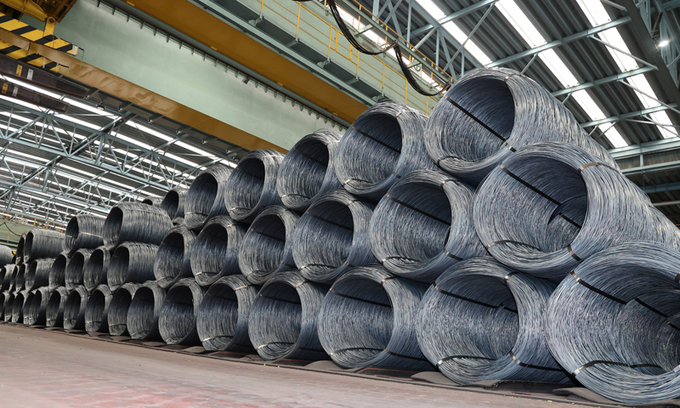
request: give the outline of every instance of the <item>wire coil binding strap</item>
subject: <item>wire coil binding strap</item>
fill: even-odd
[[[226,166],[220,165],[214,165],[201,172],[193,181],[185,198],[184,219],[186,226],[191,229],[198,229],[202,227],[207,220],[215,216],[228,213],[224,202],[226,191],[226,182],[232,173],[232,169]]]
[[[391,101],[382,101],[370,108],[360,115],[345,133],[337,148],[334,161],[336,176],[345,189],[352,194],[374,202],[378,201],[399,178],[414,170],[424,168],[435,168],[425,149],[423,140],[427,116],[402,104]]]
[[[284,158],[279,168],[276,183],[277,191],[284,206],[290,209],[301,212],[307,209],[317,197],[327,192],[341,188],[340,183],[336,177],[333,163],[335,152],[341,136],[336,132],[329,130],[319,130],[311,134],[305,136],[296,143]]]
[[[467,73],[450,88],[445,97],[435,106],[428,124],[428,130],[425,134],[425,143],[430,157],[445,171],[474,186],[480,183],[487,174],[517,150],[536,143],[559,141],[577,145],[607,164],[616,167],[615,163],[603,147],[587,135],[569,110],[564,105],[541,86],[529,78],[513,70],[502,68],[482,68]]]
[[[24,313],[24,324],[29,325],[46,325],[46,311],[50,296],[50,290],[46,287],[41,287],[32,291],[32,295],[30,299],[30,305],[27,312]]]
[[[416,170],[402,178],[393,186],[377,205],[370,223],[370,232],[371,246],[374,254],[390,272],[405,277],[426,282],[432,282],[447,268],[464,259],[484,255],[486,251],[477,237],[472,220],[472,211],[474,191],[471,187],[442,172],[433,170]]]
[[[242,273],[251,283],[259,285],[264,283],[272,276],[280,272],[296,269],[292,255],[291,240],[298,221],[300,217],[297,213],[282,206],[272,206],[265,209],[253,222],[244,236],[238,256],[239,267]]]
[[[680,304],[680,288],[678,272],[680,253],[653,243],[636,243],[613,246],[588,258],[563,280],[550,298],[546,319],[546,339],[552,353],[558,362],[582,384],[595,393],[612,400],[636,405],[680,397],[680,314],[677,309]]]
[[[525,274],[516,272],[489,257],[481,257],[462,261],[446,270],[427,291],[423,298],[418,317],[418,341],[425,355],[446,377],[459,384],[465,384],[487,380],[507,380],[553,382],[568,382],[567,376],[550,354],[544,339],[544,315],[548,300],[555,287],[553,283]]]
[[[368,230],[374,206],[360,201],[344,190],[340,189],[320,196],[301,217],[292,236],[292,253],[295,263],[303,276],[307,279],[318,282],[327,283],[331,282],[345,271],[354,266],[360,266],[378,263],[371,251]]]
[[[680,248],[680,231],[670,221],[651,205],[648,197],[634,184],[618,171],[608,165],[588,165],[599,160],[577,146],[560,143],[548,143],[534,145],[520,150],[489,174],[475,196],[473,219],[479,238],[493,257],[514,269],[552,280],[559,281],[583,260],[609,246],[628,241],[654,241],[673,248]]]
[[[86,214],[80,214],[71,218],[68,223],[65,231],[64,250],[73,255],[78,249],[82,248],[93,249],[103,245],[103,227],[105,219],[97,216]]]
[[[328,290],[328,286],[305,280],[298,271],[288,271],[273,276],[262,288],[253,302],[251,307],[248,324],[248,329],[250,340],[260,356],[265,360],[289,359],[310,360],[328,359],[319,341],[317,333],[317,319],[323,298]]]
[[[111,255],[110,251],[103,246],[100,246],[92,251],[88,261],[83,268],[83,284],[88,291],[92,292],[98,285],[106,283],[108,266],[110,262]]]
[[[89,296],[88,291],[82,286],[77,286],[69,293],[65,303],[64,302],[63,317],[63,328],[69,330],[85,330],[85,312]]]
[[[433,368],[422,353],[417,342],[415,330],[416,318],[420,301],[427,288],[425,284],[394,276],[380,266],[354,268],[343,275],[334,283],[324,300],[319,315],[319,337],[323,347],[336,364],[346,368],[367,367],[377,367],[407,370],[432,370]]]
[[[77,286],[83,284],[84,271],[88,263],[93,250],[89,249],[78,249],[75,253],[66,266],[64,282],[67,290],[72,291]]]
[[[65,287],[60,286],[50,290],[48,303],[46,309],[46,327],[63,327],[63,316],[65,304],[68,297],[68,292]]]
[[[244,226],[237,223],[227,216],[223,215],[213,218],[205,224],[193,244],[190,256],[191,270],[198,284],[208,287],[224,276],[241,273],[238,263],[238,252],[246,230]]]
[[[183,225],[179,225],[169,230],[158,248],[154,261],[153,272],[159,286],[166,288],[170,287],[181,278],[193,277],[191,266],[190,257],[192,249],[196,236],[194,232]]]
[[[102,332],[107,333],[109,332],[108,321],[108,316],[110,303],[113,296],[112,292],[107,285],[102,284],[96,287],[94,291],[90,295],[87,302],[84,315],[85,321],[85,330],[89,333]]]
[[[185,278],[179,280],[168,290],[163,304],[160,311],[158,322],[160,335],[167,344],[202,345],[196,330],[196,314],[205,294],[205,289],[199,286],[193,278]]]
[[[148,281],[138,288],[133,297],[127,313],[127,329],[132,339],[141,340],[162,340],[159,332],[158,321],[161,307],[163,305],[166,293],[164,289],[158,286],[155,281]]]
[[[34,228],[26,235],[23,251],[23,263],[27,263],[39,258],[53,258],[60,254],[64,246],[64,234],[57,231]]]
[[[250,352],[254,351],[248,335],[248,319],[251,306],[257,295],[259,287],[251,284],[241,275],[231,275],[219,279],[207,291],[198,309],[196,326],[198,335],[203,345],[206,350],[225,350],[239,352]]]
[[[48,278],[48,284],[50,290],[54,290],[58,287],[65,285],[65,274],[70,258],[66,253],[60,253],[55,259],[50,270]]]
[[[108,315],[108,325],[109,333],[113,336],[122,336],[128,334],[127,325],[127,314],[133,297],[136,291],[142,285],[137,283],[126,283],[116,290],[109,304]]]
[[[276,188],[278,171],[284,157],[281,153],[273,150],[253,150],[240,160],[232,175],[226,183],[225,205],[231,218],[236,221],[247,223],[252,222],[265,207],[273,205],[280,205],[281,201]]]
[[[158,250],[158,246],[149,244],[127,242],[118,246],[114,251],[108,266],[106,280],[109,287],[115,290],[127,282],[143,283],[149,280],[155,280],[154,269],[154,261]]]
[[[103,238],[104,244],[108,249],[112,249],[121,243],[127,241],[148,243],[150,244],[159,245],[166,233],[173,225],[166,211],[159,207],[146,205],[139,203],[131,203],[120,203],[111,209],[106,219],[104,226]]]

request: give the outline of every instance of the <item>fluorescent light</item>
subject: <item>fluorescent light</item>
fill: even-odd
[[[548,43],[538,31],[528,18],[515,2],[514,0],[500,0],[496,6],[517,31],[532,48]]]

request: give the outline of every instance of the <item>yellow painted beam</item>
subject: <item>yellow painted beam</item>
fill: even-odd
[[[349,122],[353,122],[367,107],[360,102],[248,36],[242,32],[220,20],[186,0],[128,0],[129,4],[245,66],[278,83],[293,92]]]
[[[249,150],[260,149],[274,149],[283,153],[287,150],[239,129],[144,88],[79,60],[67,54],[41,44],[36,43],[4,29],[0,29],[0,43],[5,42],[17,47],[53,61],[68,68],[65,73],[62,68],[61,72],[70,78],[159,114],[237,145]]]

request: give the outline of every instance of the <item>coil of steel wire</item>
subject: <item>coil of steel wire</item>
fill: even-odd
[[[187,188],[181,187],[175,187],[167,192],[160,204],[160,207],[167,211],[168,214],[174,224],[181,224],[184,220],[184,206],[188,190]]]
[[[9,285],[8,290],[12,292],[16,291],[16,277],[19,271],[20,265],[15,265],[14,269],[8,272],[9,276],[8,281],[9,279]]]
[[[328,290],[328,285],[308,281],[297,271],[287,271],[273,276],[261,289],[251,306],[248,322],[248,332],[252,344],[263,360],[291,359],[308,360],[328,359],[328,357],[321,345],[317,333],[317,326],[318,316],[322,301]]]
[[[84,286],[80,285],[75,287],[68,295],[63,307],[63,328],[67,330],[85,330],[85,312],[90,294]]]
[[[223,350],[239,352],[247,352],[253,350],[248,334],[248,318],[251,305],[257,295],[259,287],[252,285],[242,275],[231,275],[221,278],[210,286],[198,308],[196,326],[198,335],[205,350]]]
[[[150,206],[156,206],[158,207],[162,201],[162,198],[157,196],[148,196],[143,199],[141,203]]]
[[[0,245],[0,265],[3,265],[13,263],[13,256],[12,250],[8,247],[4,245]]]
[[[15,294],[10,292],[7,292],[7,294],[3,303],[4,304],[3,311],[3,320],[6,322],[11,322],[12,320],[13,305],[15,296]]]
[[[25,307],[26,302],[29,292],[30,291],[22,290],[16,292],[15,295],[14,300],[12,304],[12,316],[11,321],[14,323],[23,323],[23,314]]]
[[[291,247],[293,258],[297,267],[306,279],[323,283],[330,283],[348,269],[354,266],[360,266],[378,263],[370,249],[369,226],[374,206],[359,200],[344,190],[340,189],[319,196],[301,217],[291,238]]]
[[[341,136],[332,130],[320,130],[305,136],[297,142],[283,159],[279,168],[276,181],[276,188],[284,206],[290,209],[301,212],[307,209],[316,197],[330,191],[342,188],[335,174],[333,162],[334,155]]]
[[[166,211],[159,207],[146,205],[139,203],[120,203],[111,209],[104,224],[103,235],[104,244],[107,248],[112,249],[119,244],[127,241],[136,242],[140,242],[158,245],[161,241],[166,233],[173,225],[171,220]]]
[[[160,311],[164,301],[166,293],[166,290],[157,285],[155,281],[147,281],[135,292],[128,310],[127,319],[127,329],[132,339],[158,340],[162,340],[159,331],[158,322]]]
[[[14,291],[17,292],[23,290],[25,286],[25,282],[26,264],[24,263],[20,265],[19,265],[17,269],[17,271],[14,282]]]
[[[473,219],[478,236],[492,256],[509,267],[544,278],[559,281],[583,260],[609,246],[628,241],[655,241],[673,248],[680,248],[680,230],[651,205],[649,198],[633,183],[617,170],[599,162],[597,158],[576,146],[560,143],[547,143],[532,146],[519,150],[489,174],[477,191],[474,204]]]
[[[107,270],[106,280],[108,285],[112,290],[116,290],[126,282],[144,283],[149,280],[155,280],[154,271],[154,260],[159,246],[148,244],[129,242],[125,242],[118,246],[114,251],[111,257]]]
[[[17,268],[16,264],[9,263],[5,265],[0,269],[0,275],[2,275],[2,290],[4,291],[11,290],[12,280],[14,275]]]
[[[190,260],[192,249],[196,236],[194,232],[183,225],[179,225],[169,230],[158,248],[153,265],[153,274],[159,285],[164,288],[168,288],[182,278],[193,277]]]
[[[555,383],[568,381],[567,376],[550,354],[544,339],[544,317],[548,300],[555,287],[553,283],[530,275],[514,271],[488,256],[461,261],[445,271],[428,290],[423,297],[417,321],[418,342],[424,354],[446,377],[459,384],[465,384],[487,380],[507,380],[549,382]]]
[[[83,268],[83,284],[88,291],[92,292],[98,285],[107,283],[107,273],[111,255],[110,251],[105,246],[100,246],[93,250],[88,261]]]
[[[210,286],[222,277],[227,275],[240,274],[240,269],[238,263],[238,253],[246,230],[244,226],[235,222],[225,214],[213,218],[206,223],[194,241],[190,256],[191,270],[197,282],[202,286]]]
[[[680,261],[680,253],[653,243],[637,242],[613,246],[590,257],[572,271],[560,284],[550,298],[546,314],[546,338],[550,350],[558,362],[582,384],[592,391],[611,400],[636,405],[680,397],[680,372],[677,367],[680,360],[680,286],[677,266]]]
[[[64,307],[68,296],[68,292],[65,287],[60,286],[50,290],[48,303],[46,309],[46,327],[63,327],[63,317]]]
[[[66,267],[64,278],[64,286],[71,292],[77,285],[83,285],[84,270],[86,269],[93,250],[89,249],[79,249],[74,254],[68,263]]]
[[[55,290],[57,287],[65,285],[65,277],[66,269],[71,258],[65,253],[61,253],[55,258],[49,273],[48,279],[49,285],[49,290]]]
[[[478,184],[488,173],[511,155],[514,151],[533,144],[556,141],[577,145],[597,157],[597,161],[616,167],[615,163],[603,147],[588,136],[568,109],[540,85],[514,70],[502,68],[477,69],[460,78],[435,107],[428,122],[425,143],[430,157],[443,170],[474,186]]]
[[[227,210],[225,206],[226,183],[232,173],[232,169],[226,166],[220,165],[214,165],[201,172],[192,182],[185,198],[184,207],[184,221],[186,226],[191,229],[200,229],[207,220],[215,216],[227,214]]]
[[[243,238],[239,252],[238,259],[239,267],[242,273],[253,284],[260,285],[279,272],[295,269],[291,246],[291,239],[297,223],[300,217],[297,213],[282,206],[270,206],[263,211],[253,222]]]
[[[370,223],[370,239],[373,252],[386,269],[397,275],[429,283],[434,281],[445,269],[464,259],[485,255],[486,251],[477,236],[472,219],[474,191],[471,187],[442,172],[433,170],[416,170],[395,183],[377,205]]]
[[[103,232],[104,218],[99,217],[87,214],[79,214],[70,219],[67,225],[65,232],[64,250],[68,252],[72,256],[79,248],[93,249],[103,245],[103,240],[102,236]]]
[[[278,194],[276,187],[278,170],[285,156],[275,150],[253,150],[241,159],[231,176],[225,184],[225,205],[230,216],[233,220],[246,223],[252,222],[266,207],[274,205],[281,205],[281,199]]]
[[[57,231],[35,228],[27,233],[23,250],[23,263],[28,263],[36,259],[45,258],[53,258],[57,256],[62,252],[64,245],[64,234]]]
[[[427,288],[426,284],[394,276],[381,266],[353,268],[343,275],[334,283],[323,302],[319,315],[319,338],[324,349],[335,363],[346,368],[365,367],[377,367],[407,370],[432,370],[433,368],[420,350],[416,336],[416,318],[421,299]]]
[[[44,286],[33,290],[28,309],[24,314],[24,324],[29,325],[46,325],[46,311],[50,296],[50,290]]]
[[[23,258],[24,248],[26,236],[28,234],[28,230],[27,232],[22,233],[18,242],[17,245],[15,256],[15,265],[19,265],[23,262]]]
[[[39,287],[48,286],[49,282],[49,277],[55,258],[44,258],[35,260],[29,263],[25,273],[24,282],[24,287],[28,290],[38,289]]]
[[[397,180],[415,169],[435,168],[426,151],[423,141],[427,116],[400,103],[386,100],[373,106],[359,116],[343,136],[336,150],[334,164],[337,178],[347,191],[357,196],[374,202],[378,201]]]
[[[102,284],[96,287],[94,291],[89,296],[86,305],[84,314],[85,324],[85,329],[88,333],[103,332],[108,333],[109,331],[108,321],[109,307],[113,294],[107,285]]]
[[[177,281],[167,292],[162,306],[159,313],[158,324],[159,331],[162,339],[168,344],[201,345],[196,328],[196,317],[199,306],[205,294],[205,289],[198,285],[193,278],[185,278]]]
[[[136,291],[142,285],[137,283],[126,283],[116,290],[109,304],[108,311],[108,325],[109,333],[113,336],[122,336],[128,334],[127,325],[127,319],[128,311],[132,301],[132,299]]]
[[[4,321],[5,314],[5,310],[10,310],[6,308],[11,296],[9,291],[4,291],[0,293],[0,308],[1,306],[0,315],[0,320]]]

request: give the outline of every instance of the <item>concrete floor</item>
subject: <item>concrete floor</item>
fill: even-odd
[[[582,405],[442,388],[286,368],[233,362],[96,340],[90,338],[3,324],[0,329],[0,407],[166,407],[366,407],[539,407],[578,407]]]

